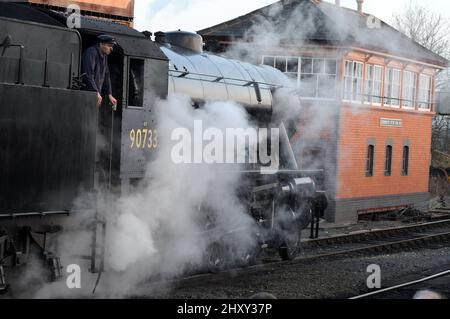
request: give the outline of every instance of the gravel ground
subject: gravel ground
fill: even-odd
[[[279,298],[311,299],[320,298],[346,298],[363,293],[368,292],[366,281],[370,273],[367,273],[367,267],[372,264],[378,264],[381,268],[382,287],[387,287],[413,279],[421,278],[433,271],[440,271],[450,269],[450,246],[388,255],[321,260],[317,260],[297,263],[271,265],[262,269],[256,267],[241,271],[224,273],[188,279],[174,283],[170,286],[151,286],[143,287],[138,297],[187,299],[222,298],[249,298],[252,294],[263,291],[271,293]]]

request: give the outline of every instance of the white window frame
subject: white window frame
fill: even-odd
[[[313,58],[313,75],[316,75],[316,98],[323,99],[332,99],[336,98],[337,80],[337,61],[336,59],[326,58]],[[334,92],[334,96],[320,96],[321,89],[324,90],[322,89],[320,84],[321,82],[321,78],[325,78],[323,77],[327,77],[326,83],[331,83],[331,77],[334,77],[334,88],[332,91]],[[321,60],[323,64],[323,72],[321,73],[314,73],[314,65],[316,60]],[[330,59],[331,60],[335,62],[335,68],[334,73],[328,73],[327,70],[327,63]]]
[[[417,102],[418,106],[419,111],[431,111],[432,103],[432,76],[430,75],[424,74],[420,74],[419,81],[419,97]],[[424,108],[423,105],[427,105]]]
[[[345,63],[344,86],[344,101],[355,103],[363,103],[364,99],[364,63],[357,61],[346,60]],[[350,91],[348,88],[348,83],[350,83]],[[358,71],[358,65],[361,68]],[[356,92],[354,91],[356,87]],[[350,94],[350,97],[347,95]]]
[[[264,55],[262,56],[262,60],[261,64],[263,65],[267,65],[270,66],[275,67],[275,58],[277,57],[268,55]],[[271,65],[265,63],[265,59],[268,58],[270,58],[274,60],[274,63]]]
[[[381,106],[382,102],[383,71],[383,67],[379,65],[373,64],[366,64],[365,70],[365,74],[364,99],[364,103],[370,105]],[[370,67],[372,70],[372,75],[370,79],[368,77]],[[379,102],[374,102],[374,99],[379,99]],[[376,89],[376,84],[378,84],[379,90]],[[377,75],[379,76],[377,79]]]
[[[269,65],[276,68],[277,63],[277,59],[282,59],[286,61],[284,71],[280,70],[285,74],[292,75],[297,78],[297,88],[301,89],[302,81],[302,75],[310,75],[313,79],[311,83],[315,86],[314,91],[315,95],[310,95],[302,97],[308,99],[313,99],[328,100],[336,98],[338,62],[336,58],[318,57],[309,57],[287,56],[263,55],[261,59],[261,64],[265,65]],[[334,77],[334,81],[333,85],[330,84],[330,92],[334,92],[334,96],[321,97],[320,94],[321,85],[321,80],[326,76],[330,77]],[[288,67],[290,58],[291,59],[297,60],[298,64],[297,73],[293,72],[289,72]],[[311,72],[303,72],[302,67],[302,63],[303,59],[307,59],[311,60]],[[326,66],[327,66],[326,62],[330,61],[330,60],[335,62],[335,68],[334,73],[329,73]],[[317,62],[323,63],[322,69],[320,73],[315,73],[314,66]],[[265,63],[266,59],[270,59],[268,58],[273,59],[273,64]]]
[[[292,75],[291,78],[295,78],[297,83],[297,88],[299,87],[300,83],[300,76],[301,60],[299,57],[289,56],[287,57],[286,58],[286,71],[285,73],[289,75]],[[292,72],[288,70],[289,62],[290,59],[295,60],[297,60],[297,72]]]
[[[277,64],[277,58],[279,59],[283,59],[285,60],[285,64],[284,71],[280,70],[282,72],[289,75],[294,75],[296,79],[297,83],[297,87],[299,87],[299,82],[300,80],[299,75],[300,63],[300,59],[299,57],[291,56],[281,56],[267,55],[263,55],[261,59],[261,64],[263,65],[267,65],[278,69],[279,70],[276,66]],[[297,59],[298,63],[298,68],[297,72],[292,72],[288,71],[288,64],[289,66],[288,60],[290,59]],[[273,63],[269,64],[265,63],[266,58],[268,58],[273,59]],[[292,76],[290,77],[293,78]]]
[[[314,65],[315,61],[319,60],[318,58],[308,57],[301,57],[300,59],[299,80],[299,88],[300,90],[303,84],[302,78],[304,75],[308,75],[314,78],[315,78],[315,91],[314,89],[315,94],[314,96],[310,95],[309,96],[305,96],[305,98],[317,98],[318,96],[318,73],[314,73]],[[303,60],[311,60],[311,71],[309,72],[304,72],[303,67]]]
[[[414,110],[416,108],[417,104],[417,73],[410,71],[405,70],[403,73],[403,78],[402,101],[402,108]],[[407,101],[411,103],[411,105],[406,105]]]
[[[401,97],[402,89],[401,84],[402,74],[402,70],[390,67],[385,67],[384,95],[384,106],[389,107],[396,108],[400,108],[401,102]],[[394,90],[397,90],[398,97],[393,95]],[[392,104],[393,100],[398,101],[398,105],[396,104]],[[389,76],[392,70],[392,81]],[[396,84],[395,78],[397,74],[398,80]],[[388,99],[391,103],[385,103]],[[389,92],[389,95],[386,93]]]

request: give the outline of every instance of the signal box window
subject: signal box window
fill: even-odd
[[[373,145],[368,145],[367,153],[366,166],[366,176],[368,177],[372,177],[374,174],[374,156],[375,146]]]
[[[344,99],[348,101],[358,102],[362,102],[363,93],[362,88],[363,90],[363,63],[354,61],[346,61],[345,64],[344,90]]]
[[[432,87],[432,82],[431,84],[432,79],[431,76],[421,74],[420,76],[419,83],[419,109],[422,110],[431,110],[431,105]]]
[[[409,146],[404,146],[403,151],[403,155],[402,170],[402,174],[403,176],[407,176],[409,173],[409,158],[410,150]]]
[[[398,108],[400,105],[401,80],[401,70],[397,69],[390,68],[386,68],[385,77],[384,100],[384,104],[391,107]]]
[[[385,159],[385,176],[391,176],[392,174],[392,164],[393,148],[391,145],[387,145],[389,146],[386,146]]]
[[[129,71],[128,96],[128,106],[143,107],[144,87],[144,60],[131,58],[130,60]]]

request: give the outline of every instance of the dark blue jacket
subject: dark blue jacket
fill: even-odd
[[[82,65],[81,65],[83,77],[83,81],[86,86],[86,89],[90,91],[94,91],[108,95],[112,94],[111,87],[110,74],[108,64],[107,55],[103,54],[100,49],[99,45],[95,45],[87,49],[84,53],[82,57]]]

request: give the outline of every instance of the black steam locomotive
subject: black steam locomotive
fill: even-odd
[[[156,156],[158,141],[158,126],[153,110],[154,102],[174,92],[189,95],[195,108],[210,100],[230,100],[242,104],[255,119],[266,127],[273,125],[272,114],[275,103],[274,90],[287,84],[286,78],[281,72],[266,66],[256,66],[202,52],[202,39],[199,35],[183,32],[157,33],[154,41],[150,39],[151,34],[99,19],[81,17],[80,28],[71,29],[66,26],[67,16],[62,13],[22,4],[0,3],[0,290],[6,289],[5,270],[25,264],[35,246],[48,265],[54,280],[62,275],[59,257],[48,250],[48,241],[53,233],[61,231],[64,221],[95,207],[73,207],[74,201],[80,194],[105,187],[114,192],[138,183],[144,176],[145,165]],[[275,242],[283,259],[293,258],[298,248],[300,231],[308,225],[314,212],[323,210],[326,204],[323,195],[317,192],[313,179],[298,170],[289,141],[289,134],[282,123],[277,123],[281,130],[280,139],[282,155],[279,173],[264,176],[251,169],[241,172],[249,182],[246,196],[249,213],[267,230],[264,242]],[[95,93],[83,90],[80,71],[80,59],[83,51],[95,43],[98,34],[112,34],[119,43],[109,59],[113,92],[118,101],[117,110],[113,111],[107,104],[97,109]],[[273,235],[274,221],[279,205],[288,206],[288,220],[280,226],[289,236]],[[91,270],[98,269],[98,253],[95,249],[98,229],[106,229],[100,221],[94,221]],[[98,133],[105,137],[106,144],[99,151],[96,141]],[[131,136],[143,147],[130,148]],[[145,132],[149,137],[144,145],[141,139]]]

